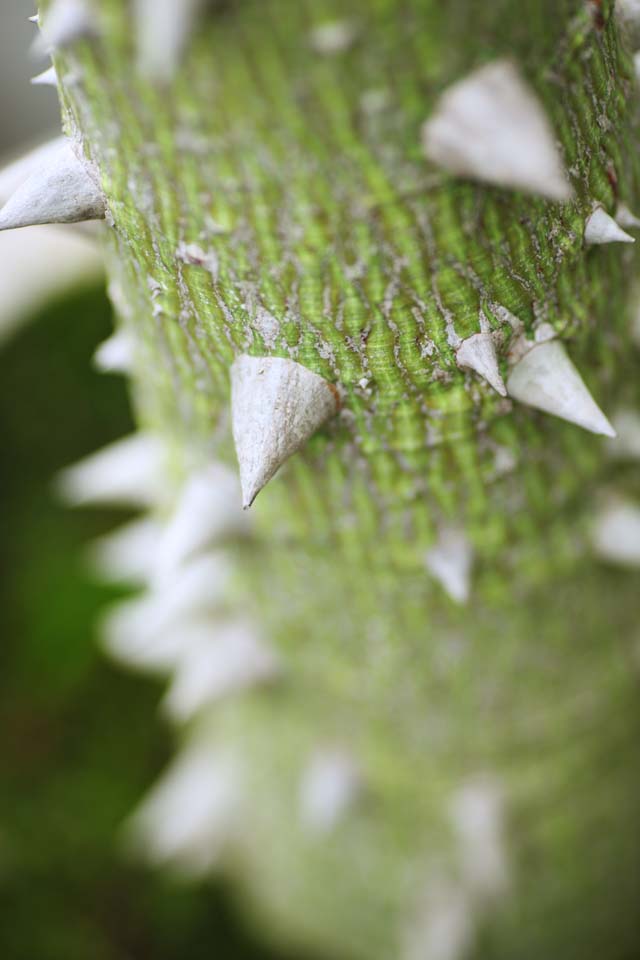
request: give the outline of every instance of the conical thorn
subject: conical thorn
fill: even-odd
[[[363,779],[361,770],[351,752],[342,747],[334,747],[326,746],[315,751],[304,770],[299,789],[301,818],[305,826],[314,833],[325,835],[332,831],[347,815],[353,808],[363,790]]]
[[[532,347],[513,367],[507,381],[507,390],[510,397],[524,404],[578,425],[591,432],[610,437],[615,437],[615,431],[596,403],[563,345],[558,340],[550,340]]]
[[[58,82],[57,78],[57,74],[54,66],[52,66],[41,73],[33,77],[30,81],[32,85],[57,87]]]
[[[595,553],[602,560],[624,567],[635,569],[640,568],[640,506],[629,500],[611,499],[598,510],[592,523],[591,538]]]
[[[496,349],[492,334],[481,332],[464,339],[456,352],[456,359],[458,366],[473,370],[490,384],[497,393],[504,397],[507,393],[499,368]]]
[[[134,348],[134,343],[130,334],[124,330],[119,330],[98,346],[93,358],[94,365],[101,373],[115,373],[128,375],[133,368]]]
[[[64,139],[47,157],[47,161],[37,168],[15,191],[0,212],[0,230],[4,230],[46,223],[68,223],[99,219],[104,219],[106,210],[103,194],[89,169],[89,164],[78,157],[70,141]]]
[[[585,222],[584,238],[586,245],[598,245],[618,242],[629,243],[634,243],[635,239],[625,232],[614,219],[600,206],[596,206]]]
[[[452,600],[459,604],[466,604],[469,598],[471,586],[471,574],[473,562],[473,551],[471,543],[463,531],[455,527],[445,527],[440,532],[436,544],[426,553],[424,561],[427,570],[441,585]]]
[[[41,32],[34,44],[34,52],[41,55],[48,54],[61,49],[81,39],[86,39],[96,36],[98,31],[95,13],[90,4],[85,0],[55,0],[48,8],[46,19],[40,24]]]
[[[231,368],[233,433],[239,465],[244,509],[248,508],[260,491],[289,457],[303,446],[322,424],[338,412],[341,398],[336,387],[297,362],[277,357],[255,357],[240,355]]]
[[[422,127],[422,142],[425,155],[441,167],[456,175],[491,183],[501,187],[521,190],[559,201],[569,200],[573,193],[556,146],[554,134],[540,101],[511,60],[499,60],[478,69],[449,88],[442,96],[432,117]]]
[[[130,842],[142,850],[150,862],[156,865],[174,865],[187,877],[202,878],[212,871],[235,834],[240,833],[239,812],[243,806],[241,763],[229,749],[220,747],[202,732],[192,736],[129,822],[128,831]]]
[[[635,229],[640,228],[640,219],[634,215],[632,211],[625,204],[619,203],[615,215],[615,220],[620,227],[627,229]]]
[[[179,64],[188,41],[194,30],[205,0],[182,0],[181,4],[173,0],[135,0],[135,25],[139,67],[142,73],[159,82],[166,83],[171,80]]]
[[[159,439],[154,435],[138,432],[112,444],[60,472],[57,478],[57,489],[61,497],[69,504],[75,506],[102,505],[116,505],[150,507],[162,502],[165,496],[166,472],[164,468],[165,451]]]

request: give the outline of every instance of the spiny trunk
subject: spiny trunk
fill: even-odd
[[[628,497],[638,493],[637,475],[608,455],[604,439],[512,400],[529,394],[512,379],[518,350],[537,339],[564,344],[603,411],[637,404],[636,354],[632,341],[634,247],[585,243],[585,225],[598,203],[610,215],[639,201],[635,75],[609,2],[432,0],[227,0],[207,7],[177,72],[153,19],[142,23],[145,74],[136,59],[130,6],[122,0],[103,0],[92,12],[92,33],[55,53],[65,127],[100,173],[108,219],[107,257],[118,322],[134,343],[132,390],[139,423],[169,449],[166,483],[173,489],[213,459],[234,464],[229,412],[230,368],[239,355],[292,360],[339,391],[340,410],[272,478],[252,508],[251,530],[226,529],[215,548],[227,571],[219,618],[241,617],[254,623],[280,665],[280,681],[195,710],[190,731],[240,770],[233,816],[220,837],[204,836],[194,848],[156,854],[208,868],[215,848],[273,936],[353,958],[509,957],[629,957],[634,946],[639,844],[636,800],[639,783],[635,580],[593,557],[589,531],[603,487]],[[535,92],[558,139],[575,197],[562,203],[453,176],[425,158],[420,132],[443,90],[479,66],[509,57]],[[458,351],[479,333],[500,362],[486,383]],[[336,823],[313,807],[325,784],[338,790]]]

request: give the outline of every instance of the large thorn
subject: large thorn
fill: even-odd
[[[159,440],[154,436],[143,433],[137,433],[110,445],[73,466],[67,468],[58,475],[57,482],[58,491],[65,501],[74,506],[98,505],[153,506],[164,500],[165,491],[163,482],[164,450]]]
[[[47,164],[37,168],[16,190],[0,212],[0,230],[50,223],[70,223],[105,218],[105,204],[103,195],[96,181],[88,171],[88,164],[78,158],[70,142],[64,141],[49,155]]]
[[[463,531],[452,527],[448,527],[441,530],[437,543],[425,554],[425,565],[428,571],[441,585],[452,600],[460,604],[465,604],[468,600],[470,592],[473,557],[472,546]]]
[[[49,53],[63,48],[79,40],[94,37],[97,33],[97,27],[95,14],[87,0],[54,0],[47,12],[46,19],[41,24],[41,33],[34,44],[35,52],[40,54]]]
[[[311,758],[303,774],[300,786],[300,804],[301,818],[305,826],[316,833],[325,834],[331,831],[347,814],[354,804],[362,790],[363,785],[361,772],[353,756],[343,748],[326,747],[317,751]]]
[[[596,206],[585,222],[584,238],[586,245],[597,245],[617,242],[634,243],[635,239],[625,232],[613,218],[600,206]]]
[[[337,389],[323,378],[294,361],[273,357],[252,357],[242,354],[231,367],[233,433],[239,465],[244,509],[250,507],[255,498],[284,462],[305,444],[321,425],[338,411],[341,402]]]
[[[33,77],[30,81],[32,85],[39,85],[57,87],[58,82],[57,79],[57,74],[54,66],[51,66],[41,73]]]
[[[100,372],[109,373],[129,374],[133,366],[134,343],[131,335],[124,330],[118,330],[98,347],[93,358],[94,365]]]
[[[129,828],[131,839],[153,863],[173,865],[191,877],[202,877],[214,867],[225,847],[235,834],[240,806],[240,775],[236,758],[229,752],[218,747],[205,736],[201,734],[185,747],[130,821]]]
[[[358,36],[359,26],[357,22],[352,20],[329,20],[317,24],[311,31],[309,38],[311,47],[315,52],[325,56],[332,56],[345,52],[351,48]]]
[[[508,889],[510,877],[506,845],[504,799],[502,786],[491,777],[483,775],[467,782],[455,791],[450,804],[450,812],[458,842],[462,876],[466,886],[478,901],[490,900],[504,895]]]
[[[627,229],[635,229],[640,228],[640,219],[634,215],[632,211],[624,204],[620,203],[617,207],[615,215],[615,222],[621,227]]]
[[[476,932],[476,909],[472,894],[458,878],[439,864],[430,870],[425,884],[417,900],[410,923],[405,932],[405,941],[400,960],[462,960],[470,955]]]
[[[602,508],[596,516],[591,533],[594,550],[600,558],[614,564],[635,569],[640,567],[640,507],[634,503],[620,500],[613,500]]]
[[[185,627],[188,622],[199,620],[218,611],[228,586],[230,568],[228,561],[223,555],[212,551],[193,559],[178,570],[169,584],[154,588],[138,602],[146,605],[147,611],[145,629],[149,635],[159,632],[166,627],[179,626]]]
[[[640,412],[627,408],[621,408],[616,411],[611,421],[617,435],[608,445],[610,454],[616,458],[640,461]]]
[[[208,621],[183,628],[184,653],[181,657],[163,706],[171,720],[183,723],[193,718],[200,710],[225,698],[274,681],[280,673],[280,663],[274,652],[268,648],[251,624],[239,620],[224,622]]]
[[[118,661],[137,669],[163,673],[176,669],[187,651],[190,633],[196,625],[219,617],[228,586],[230,567],[225,558],[212,552],[193,560],[178,571],[173,580],[159,588],[153,587],[140,597],[119,604],[111,610],[103,625],[103,643],[107,651]]]
[[[456,359],[458,366],[472,369],[484,379],[502,396],[506,396],[507,392],[499,369],[496,348],[491,334],[482,332],[473,335],[462,341],[456,352]]]
[[[573,194],[556,147],[553,131],[539,101],[522,77],[516,66],[510,60],[500,60],[480,68],[445,91],[432,117],[422,127],[423,148],[427,157],[453,174],[492,183],[501,187],[519,189],[560,201],[570,200]]]
[[[171,577],[181,564],[200,551],[227,537],[247,534],[249,526],[247,515],[240,509],[237,474],[225,465],[214,463],[190,476],[181,493],[172,516],[166,526],[159,544],[154,565],[155,578],[159,582]]]
[[[145,597],[139,600],[128,601],[115,607],[104,620],[101,629],[101,640],[103,649],[116,663],[129,669],[143,673],[165,677],[171,674],[176,668],[183,654],[182,643],[183,632],[180,625],[172,624],[170,628],[150,632],[147,626],[147,614],[154,614],[154,609]]]
[[[88,554],[89,565],[94,574],[104,582],[145,586],[149,584],[157,553],[157,549],[162,531],[159,523],[147,516],[118,528],[113,532],[100,538],[91,545]]]
[[[60,149],[67,141],[65,137],[61,136],[40,145],[19,157],[0,170],[0,203],[6,203],[12,194],[33,174],[37,171],[48,167]]]
[[[174,0],[135,0],[135,16],[138,60],[141,71],[148,76],[160,82],[170,81],[181,60],[186,45],[193,31],[205,0],[183,0],[179,3]]]
[[[507,389],[509,396],[522,403],[576,424],[593,433],[614,437],[615,431],[594,400],[576,368],[570,359],[564,346],[555,339],[533,346],[514,366],[507,380]]]

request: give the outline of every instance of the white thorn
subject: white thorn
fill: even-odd
[[[177,505],[158,546],[155,567],[155,576],[158,581],[166,580],[178,566],[191,556],[226,536],[246,534],[249,527],[247,515],[239,506],[239,485],[235,472],[221,464],[215,463],[197,472],[189,479],[181,493]]]
[[[359,28],[355,21],[345,20],[331,20],[318,24],[312,28],[309,38],[310,46],[315,52],[325,56],[332,56],[347,51],[353,44],[358,36]]]
[[[184,652],[180,658],[173,680],[163,705],[169,717],[175,722],[185,723],[194,717],[199,711],[223,698],[272,681],[280,674],[280,665],[277,657],[264,643],[250,624],[242,621],[218,622],[212,619],[183,629]]]
[[[101,505],[153,506],[165,499],[165,490],[163,481],[164,449],[157,437],[144,433],[137,433],[110,445],[73,466],[67,468],[58,475],[57,486],[60,495],[72,506]]]
[[[171,864],[191,877],[201,877],[213,868],[235,831],[240,804],[240,775],[237,762],[233,756],[200,735],[200,740],[187,745],[134,815],[129,825],[130,835],[154,864]]]
[[[48,158],[48,162],[37,169],[18,187],[0,212],[0,230],[50,223],[69,223],[105,218],[105,201],[96,181],[88,171],[88,162],[79,159],[69,141],[64,141]]]
[[[466,887],[480,900],[492,899],[503,895],[508,888],[510,879],[504,831],[504,798],[501,786],[490,777],[478,777],[468,782],[456,791],[451,800],[450,812],[457,836],[462,875]]]
[[[469,781],[454,793],[449,805],[456,841],[454,865],[447,867],[438,863],[432,865],[426,886],[414,910],[413,923],[408,927],[404,960],[462,960],[470,954],[478,922],[487,911],[508,892],[510,877],[505,835],[503,790],[492,777],[482,776]]]
[[[640,568],[640,507],[631,502],[616,500],[607,504],[596,515],[591,533],[594,550],[601,559],[617,565],[634,569]]]
[[[514,472],[518,464],[518,458],[515,452],[507,447],[499,445],[494,446],[494,465],[495,475],[499,477],[507,475]]]
[[[361,774],[355,761],[349,752],[339,748],[323,748],[314,754],[304,772],[300,786],[300,803],[301,817],[305,826],[319,834],[326,834],[335,828],[353,806],[362,788]]]
[[[155,609],[152,599],[145,597],[119,604],[109,612],[103,621],[101,629],[101,642],[103,650],[117,663],[129,669],[154,675],[166,676],[176,669],[184,652],[183,645],[183,632],[179,625],[174,624],[159,630],[150,631],[148,625],[149,614],[155,616]]]
[[[584,238],[586,245],[595,245],[606,244],[615,242],[634,243],[635,239],[625,232],[611,216],[600,206],[596,206],[585,222]]]
[[[133,339],[129,333],[123,330],[118,330],[98,347],[93,358],[94,365],[100,372],[107,373],[129,374],[133,366],[134,345]]]
[[[576,368],[570,359],[564,346],[557,339],[535,345],[513,367],[507,381],[508,396],[522,403],[576,424],[593,433],[614,437],[615,431],[594,400]]]
[[[624,204],[620,203],[617,207],[615,215],[615,220],[620,227],[631,229],[635,229],[640,228],[640,219],[636,217],[630,209]]]
[[[30,16],[26,19],[30,22],[36,25],[39,25],[39,14],[35,14],[35,15]]]
[[[0,203],[5,203],[18,188],[23,183],[36,171],[48,167],[67,140],[64,136],[60,136],[44,143],[27,152],[10,163],[0,171]]]
[[[337,389],[323,378],[294,361],[273,357],[252,357],[242,354],[231,367],[233,433],[239,465],[244,508],[250,507],[257,495],[285,461],[305,444],[318,428],[338,411],[340,403]]]
[[[470,592],[473,557],[472,546],[463,531],[451,527],[441,529],[436,545],[428,551],[425,557],[425,566],[429,573],[440,583],[451,599],[460,604],[465,604],[468,600]]]
[[[139,69],[146,75],[160,82],[167,82],[171,80],[180,62],[186,45],[194,29],[203,5],[203,0],[183,0],[179,3],[174,0],[135,0],[135,19]]]
[[[135,663],[138,655],[153,661],[155,646],[169,644],[176,657],[182,656],[187,647],[187,626],[210,616],[217,617],[229,582],[229,563],[216,553],[208,553],[193,560],[177,571],[171,582],[160,587],[155,586],[141,597],[118,605],[107,617],[105,634],[108,648],[113,652],[117,649],[125,658],[128,654],[130,663]],[[169,635],[174,635],[176,640],[169,640]]]
[[[50,53],[56,50],[61,49],[81,39],[85,39],[95,36],[97,32],[95,14],[87,0],[54,0],[47,12],[46,18],[41,25],[41,34],[37,37],[34,47],[34,51],[39,54]]]
[[[93,543],[89,552],[89,562],[92,569],[102,580],[118,583],[131,583],[137,585],[146,585],[150,582],[157,554],[157,549],[161,534],[161,526],[152,518],[144,518],[132,522],[101,538]]]
[[[165,624],[184,622],[193,617],[198,617],[218,610],[222,602],[229,578],[229,563],[221,554],[209,552],[193,559],[176,570],[171,582],[158,587],[148,596],[154,601],[154,612],[149,618],[152,629],[159,628]]]
[[[167,672],[176,668],[188,650],[193,638],[199,636],[195,626],[205,620],[219,616],[229,580],[229,564],[217,554],[208,553],[179,569],[169,584],[153,588],[141,597],[119,604],[108,614],[103,626],[103,645],[110,655],[120,662],[137,669],[155,672]]]
[[[499,369],[496,349],[492,334],[483,332],[475,334],[463,340],[456,352],[456,361],[459,366],[472,369],[484,379],[502,396],[506,396],[506,389]]]
[[[516,66],[510,60],[500,60],[480,68],[449,88],[442,96],[433,115],[422,127],[422,140],[424,152],[429,159],[454,174],[491,183],[502,187],[519,189],[560,201],[569,200],[573,194],[557,149],[552,128],[536,95],[524,80]]]
[[[611,419],[612,424],[617,436],[608,442],[609,451],[615,458],[634,460],[640,460],[640,413],[632,409],[619,409]]]
[[[33,77],[30,81],[32,85],[39,85],[57,87],[58,83],[56,70],[53,65],[41,73]]]
[[[457,882],[443,869],[433,871],[420,898],[411,923],[406,933],[406,941],[402,956],[404,960],[461,960],[469,954],[475,932],[475,912],[471,896],[461,883]]]

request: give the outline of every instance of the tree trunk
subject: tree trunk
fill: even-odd
[[[97,168],[106,198],[108,271],[120,325],[136,340],[132,390],[139,425],[162,438],[169,452],[166,483],[173,489],[212,459],[234,465],[229,413],[230,367],[238,355],[288,358],[339,390],[342,408],[272,479],[251,508],[249,534],[229,535],[215,547],[231,574],[220,609],[256,623],[282,667],[279,682],[209,704],[185,728],[237,763],[241,788],[216,862],[234,879],[272,938],[355,960],[564,957],[623,959],[637,948],[638,820],[637,579],[595,557],[589,533],[603,493],[639,494],[637,471],[607,454],[612,442],[504,396],[456,357],[462,342],[484,331],[497,346],[502,379],[508,381],[518,343],[542,334],[564,344],[600,407],[610,415],[637,402],[636,354],[632,339],[634,247],[584,244],[585,223],[597,202],[610,214],[639,200],[635,72],[609,0],[499,0],[226,0],[207,6],[175,73],[155,36],[156,13],[147,25],[158,61],[150,78],[135,57],[130,6],[122,0],[104,0],[95,6],[95,33],[55,53],[65,127]],[[420,133],[444,90],[474,69],[508,57],[545,107],[576,195],[566,204],[452,175],[424,157]],[[321,794],[336,789],[335,809]]]

